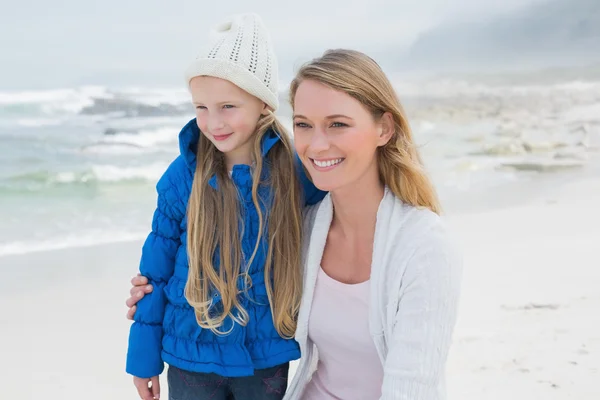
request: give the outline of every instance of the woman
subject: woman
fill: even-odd
[[[433,186],[425,173],[413,140],[407,119],[390,82],[377,64],[363,53],[346,50],[332,50],[302,67],[291,85],[290,95],[294,113],[294,139],[297,152],[316,187],[329,193],[320,203],[305,209],[304,270],[304,289],[295,338],[300,344],[302,359],[286,394],[286,399],[374,399],[437,400],[445,398],[444,369],[455,323],[462,268],[462,262],[439,216],[440,208]],[[147,288],[133,288],[127,305],[133,306]],[[133,285],[144,285],[143,278],[134,278]]]

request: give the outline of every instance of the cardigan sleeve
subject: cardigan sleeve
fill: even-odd
[[[392,330],[391,340],[388,340],[388,351],[384,366],[384,374],[381,399],[408,400],[445,400],[444,383],[445,366],[456,320],[462,271],[462,257],[455,246],[442,235],[437,234],[430,237],[415,249],[407,264],[402,277],[397,311]]]

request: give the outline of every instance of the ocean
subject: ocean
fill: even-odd
[[[185,88],[122,88],[83,86],[56,90],[0,92],[0,256],[141,239],[147,235],[156,201],[155,184],[168,165],[178,154],[177,136],[181,127],[195,115]],[[410,120],[414,135],[429,171],[443,200],[453,209],[465,211],[488,204],[502,206],[574,176],[600,173],[600,82],[598,71],[566,76],[542,72],[535,79],[524,80],[513,74],[489,76],[444,76],[405,79],[398,75],[392,79]],[[289,106],[284,106],[279,113],[286,125],[291,128]],[[281,92],[281,102],[286,103],[286,92]]]

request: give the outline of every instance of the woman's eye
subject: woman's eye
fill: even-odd
[[[204,106],[196,106],[196,109],[199,110],[204,110],[207,108]]]
[[[333,128],[340,127],[347,127],[348,125],[344,123],[340,122],[335,122],[331,124],[331,127],[335,127]]]
[[[298,122],[294,124],[296,126],[294,127],[303,128],[308,128],[309,126],[309,125],[303,122]]]

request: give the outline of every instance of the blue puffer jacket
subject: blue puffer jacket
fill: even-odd
[[[254,370],[272,367],[299,358],[300,352],[296,341],[281,338],[274,327],[264,281],[264,271],[266,240],[264,239],[251,265],[247,267],[253,283],[248,292],[252,301],[242,295],[240,301],[250,315],[249,323],[244,327],[227,320],[226,330],[233,325],[233,330],[226,336],[217,335],[198,326],[193,309],[184,298],[184,289],[188,274],[188,261],[186,247],[186,210],[196,165],[196,150],[200,132],[194,118],[180,131],[179,138],[181,155],[174,160],[157,184],[158,204],[152,223],[152,230],[143,246],[140,267],[141,274],[147,277],[154,288],[153,292],[145,296],[138,304],[134,322],[131,326],[126,371],[133,376],[147,378],[159,375],[164,370],[164,362],[185,370],[197,372],[210,372],[229,377],[253,375]],[[249,255],[253,253],[258,231],[258,217],[251,195],[252,180],[250,167],[246,165],[237,165],[233,167],[232,179],[240,194],[240,203],[244,209],[244,234],[241,241],[244,254]],[[324,198],[324,193],[316,189],[307,178],[297,159],[306,204],[314,204]],[[262,144],[264,156],[281,139],[273,132],[267,132]],[[268,201],[270,194],[269,187],[261,187],[258,196]],[[216,176],[208,183],[218,191]],[[214,302],[218,305],[219,295],[215,294]],[[215,262],[218,266],[218,258],[216,254]]]

